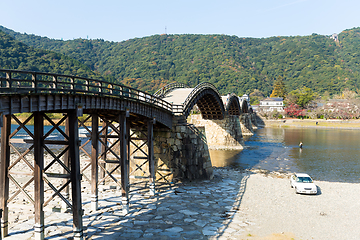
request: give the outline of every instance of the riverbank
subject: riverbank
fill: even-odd
[[[122,215],[120,192],[114,184],[100,186],[99,199],[99,210],[95,212],[90,211],[90,186],[83,181],[82,188],[82,193],[84,213],[84,233],[87,239],[225,239],[273,240],[338,239],[359,239],[360,229],[356,227],[360,219],[359,204],[360,192],[360,184],[314,181],[319,188],[319,194],[312,196],[295,194],[289,183],[288,175],[258,171],[239,171],[228,168],[215,168],[214,173],[214,179],[179,183],[171,186],[158,184],[156,196],[150,196],[140,183],[131,185],[130,200],[130,214]],[[10,239],[33,239],[32,225],[34,224],[32,206],[27,207],[21,202],[10,207]],[[71,213],[62,212],[49,208],[45,208],[45,236],[50,239],[66,239],[72,236],[72,218]],[[19,215],[14,219],[14,215]]]
[[[308,128],[331,128],[352,129],[360,129],[360,120],[342,120],[328,119],[330,120],[318,119],[314,120],[314,119],[292,119],[270,120],[265,120],[263,119],[264,124],[265,122],[265,127],[282,127],[287,128],[285,127],[292,128],[290,127],[297,128],[305,127]]]
[[[359,239],[360,233],[360,229],[356,227],[360,219],[360,212],[358,211],[360,204],[358,200],[360,196],[360,184],[331,182],[315,181],[319,191],[318,195],[303,195],[295,194],[289,183],[289,175],[268,174],[268,175],[257,173],[255,174],[250,174],[246,182],[246,188],[244,192],[238,213],[245,217],[247,221],[253,223],[246,226],[245,231],[239,237],[239,239],[304,239]]]

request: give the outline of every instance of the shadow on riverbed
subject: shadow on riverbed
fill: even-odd
[[[105,185],[99,197],[100,209],[96,212],[89,211],[90,203],[90,187],[84,183],[83,192],[83,207],[86,213],[83,217],[84,225],[84,234],[86,239],[195,239],[203,239],[216,238],[229,235],[228,226],[235,221],[241,225],[247,225],[245,219],[239,219],[239,213],[235,218],[235,213],[239,211],[241,202],[246,189],[247,182],[250,172],[243,173],[239,171],[223,168],[225,169],[215,169],[215,177],[211,180],[201,180],[180,183],[170,186],[166,184],[157,184],[158,195],[149,196],[147,182],[136,182],[131,185],[130,200],[130,213],[124,216],[122,211],[120,191]],[[72,215],[68,213],[47,212],[45,220],[45,231],[47,239],[65,239],[72,237]],[[33,233],[32,227],[33,219],[22,223],[28,230],[15,230],[21,226],[10,226],[11,237],[21,238]],[[238,231],[242,229],[231,229],[231,233]]]

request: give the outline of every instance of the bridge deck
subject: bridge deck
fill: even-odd
[[[183,104],[189,95],[193,90],[195,88],[179,88],[181,89],[176,89],[170,92],[163,97],[163,101],[164,100],[168,102],[171,103],[178,105]]]

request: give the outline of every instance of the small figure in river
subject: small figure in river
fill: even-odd
[[[301,142],[300,141],[299,147],[302,148],[303,147],[303,143]]]

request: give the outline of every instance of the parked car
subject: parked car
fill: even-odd
[[[296,193],[307,194],[317,194],[317,187],[313,182],[312,178],[307,174],[303,173],[294,173],[290,178],[290,184],[292,188],[294,188]]]

